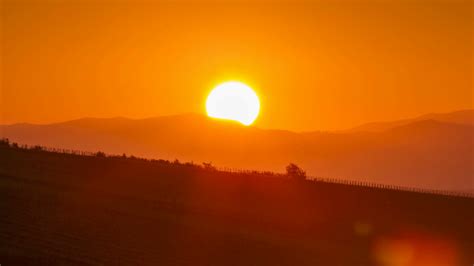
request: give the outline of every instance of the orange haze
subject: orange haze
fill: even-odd
[[[111,1],[87,0],[67,1],[3,0],[1,4],[1,82],[0,123],[30,122],[45,123],[89,116],[96,117],[124,116],[138,118],[188,112],[204,112],[204,100],[211,88],[219,82],[231,79],[246,82],[257,91],[262,101],[262,112],[255,125],[259,127],[298,130],[347,128],[364,122],[397,119],[430,112],[443,112],[473,107],[472,85],[473,67],[473,5],[471,1],[444,0],[430,1],[311,1],[286,3],[267,1],[236,1],[232,3],[204,3],[197,1],[172,1],[166,4],[155,1]]]

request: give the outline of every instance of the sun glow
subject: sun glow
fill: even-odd
[[[223,83],[214,88],[207,98],[206,105],[206,110],[209,117],[231,120],[237,121],[247,126],[253,123],[259,114],[260,104],[257,94],[248,86],[240,82],[231,81]]]

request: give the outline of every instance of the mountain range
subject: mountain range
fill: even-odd
[[[211,119],[201,114],[187,114],[141,119],[115,118],[86,118],[64,122],[44,125],[18,124],[0,126],[0,136],[22,144],[37,145],[86,151],[102,151],[113,154],[126,154],[140,157],[172,160],[191,161],[196,163],[209,162],[219,167],[228,167],[236,169],[249,169],[282,172],[287,164],[291,162],[298,164],[311,176],[359,180],[395,185],[434,189],[469,192],[474,191],[473,181],[474,173],[474,110],[464,110],[450,113],[425,115],[417,118],[390,122],[371,123],[347,130],[334,132],[296,132],[245,127],[233,122]]]

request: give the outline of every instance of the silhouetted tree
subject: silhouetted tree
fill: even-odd
[[[99,151],[94,155],[97,157],[106,157],[106,154],[104,152],[100,151]]]
[[[286,173],[288,177],[300,180],[305,180],[306,178],[306,172],[294,163],[290,163],[286,168]]]

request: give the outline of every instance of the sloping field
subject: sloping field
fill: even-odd
[[[157,161],[153,162],[127,158],[109,158],[84,156],[0,147],[0,265],[52,265],[56,264],[129,265],[403,265],[471,265],[474,260],[473,249],[474,199],[306,181],[295,181],[279,176],[259,174],[234,174],[207,170],[194,166]]]

